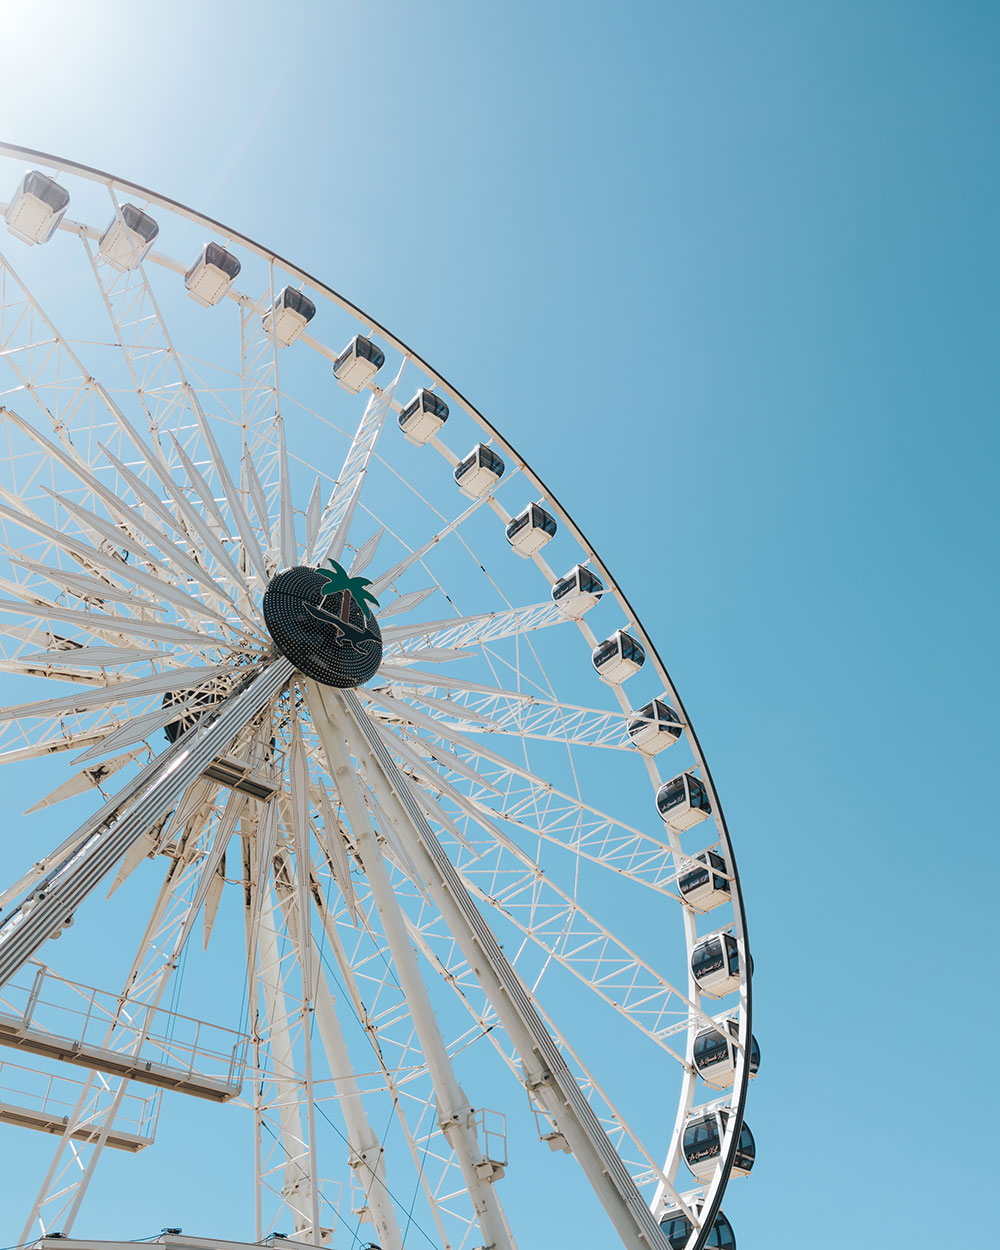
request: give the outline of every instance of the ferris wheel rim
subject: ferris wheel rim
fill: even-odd
[[[32,160],[58,170],[124,190],[242,246],[262,260],[280,268],[345,311],[363,325],[370,327],[444,390],[514,460],[529,482],[540,491],[603,577],[641,641],[666,692],[670,694],[683,721],[692,754],[709,791],[716,827],[723,843],[733,887],[734,922],[725,928],[735,930],[743,955],[740,963],[739,1046],[731,1107],[732,1119],[728,1147],[722,1164],[705,1193],[705,1201],[701,1211],[701,1234],[695,1250],[702,1250],[712,1230],[737,1151],[751,1074],[749,1059],[752,1030],[752,977],[749,941],[741,879],[723,806],[696,730],[656,646],[620,585],[597,551],[554,492],[509,441],[459,389],[387,327],[321,279],[247,235],[171,197],[98,168],[29,147],[0,142],[0,157]]]

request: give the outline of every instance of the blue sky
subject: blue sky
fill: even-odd
[[[330,282],[408,341],[497,421],[575,516],[657,639],[707,750],[739,853],[756,967],[756,1023],[764,1065],[749,1102],[759,1164],[726,1203],[742,1249],[940,1244],[943,1209],[953,1245],[979,1236],[990,1114],[956,1051],[959,1038],[996,1026],[988,966],[991,871],[996,859],[987,786],[996,691],[986,628],[996,604],[990,510],[996,449],[997,124],[999,11],[986,3],[541,4],[373,3],[47,4],[7,2],[2,19],[3,137],[129,176],[236,226]],[[948,1158],[959,1104],[970,1140]]]

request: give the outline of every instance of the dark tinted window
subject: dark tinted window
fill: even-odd
[[[384,353],[370,340],[360,335],[355,338],[354,343],[357,356],[371,362],[377,369],[381,368],[385,360]]]
[[[680,776],[661,786],[657,796],[657,806],[662,815],[685,802],[685,792],[684,777]]]
[[[672,1250],[683,1250],[691,1231],[691,1224],[683,1215],[667,1216],[661,1221],[660,1226]]]
[[[717,1217],[707,1243],[711,1250],[735,1250],[735,1238],[731,1226],[725,1216],[721,1212]]]
[[[531,518],[533,527],[538,528],[551,535],[555,534],[557,526],[553,517],[537,504],[531,504]]]
[[[678,882],[681,893],[688,893],[698,888],[708,880],[709,874],[706,868],[694,869],[680,877]]]
[[[314,317],[316,310],[315,304],[301,292],[289,287],[284,287],[276,298],[275,303],[276,307],[285,307],[299,314],[308,322]]]
[[[479,461],[480,465],[487,468],[496,473],[498,477],[503,475],[505,468],[504,462],[500,456],[487,447],[480,445],[479,452]]]
[[[718,937],[714,937],[697,946],[692,955],[692,969],[696,978],[700,977],[722,968],[724,963],[721,941]]]
[[[55,212],[65,209],[69,202],[70,197],[66,189],[38,171],[30,171],[24,179],[24,190],[42,201]]]
[[[572,575],[558,580],[554,585],[552,589],[552,598],[557,601],[576,587],[576,579]]]
[[[742,1168],[748,1170],[752,1167],[755,1157],[755,1142],[749,1129],[744,1123],[741,1130],[736,1156],[736,1163]]]
[[[159,227],[155,220],[130,203],[126,203],[121,209],[122,218],[126,226],[140,235],[143,240],[148,243],[154,239],[158,233]]]
[[[704,1032],[696,1037],[693,1050],[694,1062],[699,1069],[709,1067],[717,1063],[725,1061],[728,1057],[729,1051],[727,1040],[721,1032],[712,1030]]]
[[[206,245],[204,256],[206,262],[222,270],[229,278],[233,279],[240,273],[241,265],[237,258],[217,243],[212,242]]]

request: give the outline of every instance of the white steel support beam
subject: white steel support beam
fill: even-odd
[[[320,702],[326,717],[347,740],[355,757],[363,761],[418,869],[433,900],[486,993],[520,1057],[527,1087],[564,1135],[625,1245],[640,1250],[669,1250],[665,1236],[599,1122],[533,1004],[528,993],[469,894],[354,693],[313,687],[313,702]]]
[[[402,1236],[386,1183],[384,1151],[366,1113],[348,1048],[337,1014],[335,1000],[323,971],[313,937],[309,934],[306,939],[312,944],[311,961],[313,982],[310,993],[317,1026],[347,1130],[349,1165],[358,1177],[370,1218],[376,1229],[378,1243],[382,1250],[402,1250]],[[310,880],[309,865],[297,861],[295,868],[284,856],[283,870],[291,882]],[[302,948],[294,911],[279,893],[285,924],[296,940],[298,951]],[[305,960],[299,965],[305,977]]]
[[[473,1110],[454,1073],[402,914],[394,892],[376,833],[356,779],[347,740],[356,736],[332,692],[311,681],[305,684],[313,722],[327,753],[329,766],[353,832],[357,848],[387,940],[397,976],[405,994],[435,1089],[442,1131],[455,1153],[488,1250],[516,1250],[492,1180],[483,1179],[477,1170],[491,1171],[476,1132]]]
[[[266,706],[288,680],[294,670],[291,662],[281,657],[221,705],[219,713],[206,725],[193,728],[148,764],[138,778],[145,790],[123,816],[121,806],[137,792],[133,781],[109,801],[72,838],[80,848],[54,869],[4,921],[0,933],[0,984],[4,984],[71,914],[139,838],[170,812],[183,793],[217,755],[224,752],[238,732]]]
[[[319,1198],[315,1172],[314,1141],[302,1124],[301,1082],[295,1061],[291,1024],[281,967],[281,957],[269,884],[261,882],[259,887],[264,893],[257,933],[260,985],[267,1018],[267,1033],[271,1062],[271,1077],[275,1090],[275,1103],[285,1159],[282,1198],[293,1216],[296,1239],[319,1244]]]
[[[184,835],[186,852],[168,861],[167,873],[120,995],[119,1015],[127,1018],[131,1001],[152,1007],[145,1015],[146,1023],[129,1045],[130,1052],[138,1057],[153,1017],[179,960],[190,931],[189,921],[202,872],[198,841],[208,825],[199,813],[195,815],[194,828]],[[109,1107],[101,1109],[96,1138],[87,1151],[73,1144],[71,1134],[78,1123],[95,1121],[95,1098],[99,1096],[99,1075],[93,1071],[85,1082],[22,1233],[21,1243],[47,1231],[54,1219],[64,1234],[69,1232],[76,1217],[129,1083],[122,1079]],[[117,1032],[117,1021],[110,1023],[103,1045],[110,1049]]]

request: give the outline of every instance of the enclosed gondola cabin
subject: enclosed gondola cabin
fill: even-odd
[[[603,583],[585,566],[577,564],[565,575],[557,580],[552,588],[551,595],[563,614],[572,619],[579,620],[598,603],[604,592]]]
[[[725,858],[710,849],[694,856],[698,866],[690,865],[678,878],[678,888],[683,900],[700,912],[707,912],[731,900],[731,887],[728,879]]]
[[[631,741],[639,750],[648,755],[655,755],[671,746],[682,736],[683,730],[679,717],[673,709],[660,699],[656,699],[642,707],[631,716],[627,725],[628,734]]]
[[[712,809],[704,783],[690,772],[685,772],[660,785],[655,798],[657,809],[665,824],[677,832],[683,832],[709,817]]]
[[[609,684],[619,685],[640,670],[645,660],[645,653],[638,641],[625,631],[620,629],[596,646],[592,653],[592,662],[601,680]]]
[[[405,407],[400,410],[397,418],[400,429],[408,440],[419,445],[425,444],[441,430],[448,419],[449,413],[448,405],[430,390],[422,387]]]
[[[299,338],[316,314],[316,307],[313,301],[299,290],[286,285],[275,296],[271,306],[262,317],[262,323],[265,333],[272,334],[279,344],[284,347],[290,346]]]
[[[704,1181],[710,1179],[719,1163],[723,1141],[730,1113],[726,1108],[717,1108],[708,1112],[695,1114],[687,1123],[682,1140],[682,1151],[688,1168],[697,1179]],[[755,1145],[753,1136],[747,1125],[742,1124],[731,1172],[731,1176],[745,1176],[751,1172],[755,1159]]]
[[[333,371],[339,385],[346,390],[355,394],[359,392],[370,383],[385,362],[385,355],[371,340],[358,334],[348,345],[334,362]]]
[[[159,232],[158,222],[131,203],[122,205],[101,237],[99,243],[99,252],[107,262],[115,268],[124,271],[135,269],[146,256]]]
[[[70,198],[66,189],[39,171],[33,170],[26,173],[5,212],[5,221],[9,230],[17,237],[30,244],[45,243],[51,238],[65,214]]]
[[[454,478],[463,494],[470,498],[481,498],[490,492],[503,475],[505,468],[505,464],[501,457],[489,447],[479,442],[458,464],[454,470]]]
[[[239,274],[241,267],[240,261],[231,253],[215,242],[209,242],[203,248],[196,261],[187,271],[184,281],[189,295],[204,307],[215,306],[222,300]]]
[[[515,552],[525,558],[529,558],[537,553],[556,533],[556,520],[537,502],[531,504],[521,512],[512,518],[506,527],[506,537]]]
[[[706,1084],[717,1089],[725,1089],[733,1084],[736,1069],[738,1024],[735,1018],[728,1017],[716,1027],[707,1027],[699,1031],[694,1038],[692,1058],[699,1075]],[[759,1070],[760,1052],[756,1038],[751,1037],[749,1052],[749,1077],[754,1078]]]
[[[660,1227],[664,1234],[671,1250],[686,1250],[693,1228],[692,1222],[677,1206],[669,1206],[660,1220]],[[736,1243],[732,1228],[724,1214],[720,1211],[717,1215],[705,1244],[707,1250],[736,1250]],[[700,1195],[685,1195],[685,1201],[696,1216],[700,1216],[703,1203]]]
[[[701,991],[711,997],[719,998],[738,989],[740,981],[740,960],[737,942],[732,935],[725,933],[712,935],[698,942],[692,951],[691,960],[692,974]]]

